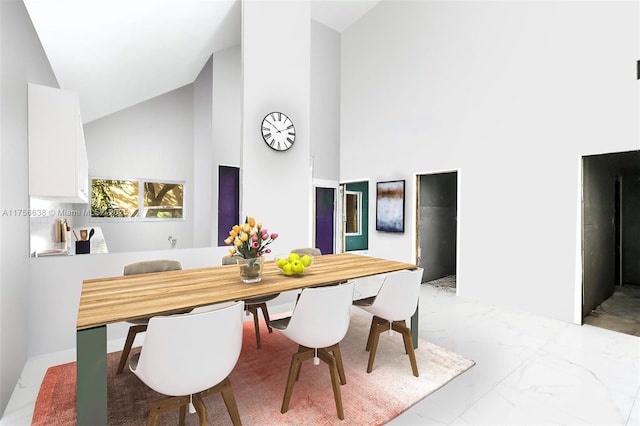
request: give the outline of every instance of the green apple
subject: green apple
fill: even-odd
[[[295,260],[292,262],[289,263],[291,264],[293,273],[298,274],[303,274],[305,269],[305,268],[301,261],[299,260]]]
[[[278,268],[283,269],[284,266],[289,263],[287,259],[283,258],[281,258],[277,260],[276,265]]]
[[[311,265],[312,261],[312,257],[309,255],[303,255],[300,260],[304,267],[308,267]]]
[[[282,268],[282,271],[284,275],[289,276],[293,275],[292,265],[290,263],[286,263]]]

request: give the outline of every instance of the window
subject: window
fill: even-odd
[[[124,218],[142,220],[152,220],[183,219],[184,184],[181,182],[166,182],[146,180],[126,180],[93,178],[92,181],[91,218],[115,219]]]
[[[346,191],[345,194],[345,235],[361,235],[361,218],[362,212],[361,204],[362,192]]]

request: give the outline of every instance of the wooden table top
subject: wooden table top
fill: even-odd
[[[181,311],[190,308],[294,290],[406,269],[414,269],[417,265],[348,253],[314,256],[314,263],[303,276],[289,277],[282,275],[272,259],[265,262],[261,281],[253,284],[241,283],[237,265],[216,266],[212,267],[84,280],[80,300],[77,322],[78,330],[139,318]]]

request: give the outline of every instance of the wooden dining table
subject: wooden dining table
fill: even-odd
[[[181,312],[198,307],[318,286],[402,270],[417,268],[414,264],[349,253],[315,256],[313,264],[303,276],[285,276],[278,270],[273,259],[265,262],[261,282],[249,284],[240,281],[238,267],[234,265],[220,266],[83,280],[77,320],[77,425],[107,425],[107,325],[134,319]],[[417,309],[411,320],[411,326],[414,345],[418,342]]]

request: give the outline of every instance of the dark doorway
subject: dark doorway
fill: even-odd
[[[418,264],[424,269],[423,282],[431,281],[447,277],[455,278],[456,271],[457,217],[457,172],[448,172],[417,176],[418,184],[418,221],[417,225],[418,255]]]
[[[315,202],[315,247],[320,249],[323,254],[330,254],[334,253],[334,243],[335,229],[334,225],[335,213],[335,188],[316,187]]]
[[[634,335],[640,335],[640,249],[640,150],[583,157],[582,196],[583,200],[582,211],[582,309],[583,323]]]

